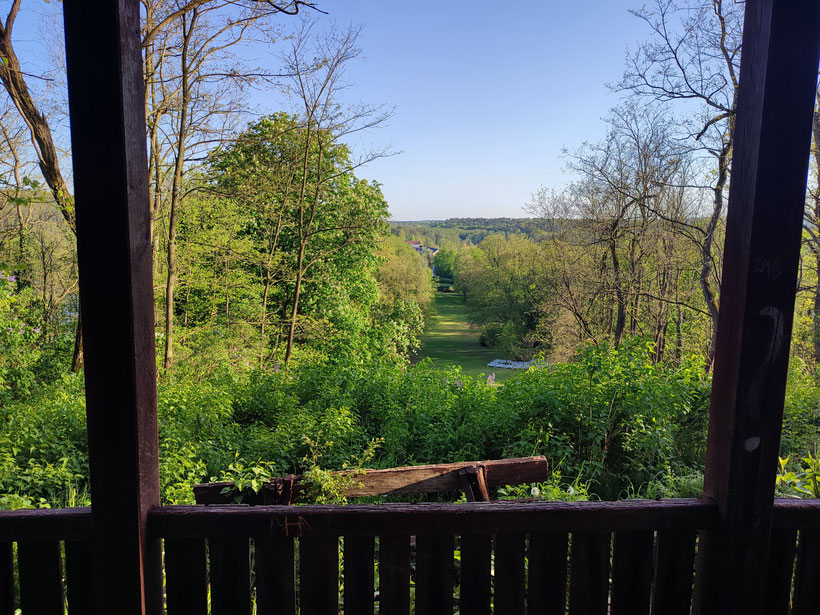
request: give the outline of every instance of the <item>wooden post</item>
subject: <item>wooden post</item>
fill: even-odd
[[[701,538],[695,612],[751,615],[762,612],[777,458],[779,447],[798,267],[812,119],[820,43],[820,3],[815,0],[748,0],[746,6],[735,142],[727,225],[705,476],[704,497],[719,504],[719,530]]]
[[[120,615],[161,612],[161,574],[158,541],[146,540],[147,509],[159,503],[154,328],[145,118],[140,37],[139,0],[112,0],[104,2],[64,0],[67,67],[76,205],[80,296],[82,305],[88,439],[94,538],[94,570],[97,613]]]

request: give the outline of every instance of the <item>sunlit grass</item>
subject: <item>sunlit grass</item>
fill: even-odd
[[[434,299],[434,310],[430,317],[430,323],[423,340],[419,358],[429,357],[437,365],[456,364],[461,366],[465,375],[476,377],[495,373],[495,384],[502,383],[520,370],[490,368],[486,365],[494,359],[503,359],[508,357],[493,349],[482,347],[478,342],[479,335],[477,330],[471,328],[468,321],[467,308],[461,295],[457,293],[444,293],[436,292]]]

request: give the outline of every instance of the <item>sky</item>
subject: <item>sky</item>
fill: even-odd
[[[563,172],[562,151],[605,137],[603,118],[621,96],[607,90],[606,83],[616,82],[622,75],[626,50],[647,37],[647,27],[627,10],[641,7],[641,0],[520,0],[515,3],[415,0],[315,0],[328,15],[317,15],[319,27],[361,25],[360,58],[350,65],[348,75],[357,85],[346,93],[350,101],[395,107],[395,113],[382,127],[358,136],[353,149],[390,146],[398,154],[374,161],[357,171],[358,176],[380,182],[394,220],[444,219],[450,217],[526,217],[523,206],[541,186],[560,188],[569,179]],[[20,49],[32,48],[31,58],[44,52],[43,15],[59,9],[59,4],[31,2],[23,9],[17,33]],[[250,97],[260,114],[281,109],[281,97],[272,92],[257,92]],[[247,50],[248,57],[267,65],[280,50],[258,47]],[[282,17],[283,28],[295,25],[295,18]]]
[[[331,14],[321,19],[365,25],[359,40],[363,58],[349,70],[358,85],[354,93],[365,103],[395,105],[395,114],[386,125],[368,136],[379,144],[389,144],[401,154],[372,162],[357,174],[380,182],[394,220],[442,219],[449,217],[524,217],[523,206],[540,186],[559,187],[564,182],[562,150],[602,138],[606,129],[601,119],[620,98],[605,86],[622,76],[626,49],[647,37],[645,26],[627,10],[641,7],[640,0],[548,0],[501,3],[454,1],[324,0],[317,4]]]

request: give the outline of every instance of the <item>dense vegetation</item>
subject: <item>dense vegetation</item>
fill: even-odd
[[[378,183],[361,179],[361,166],[387,151],[353,152],[352,135],[375,128],[389,115],[379,107],[345,106],[346,69],[357,56],[356,28],[319,30],[308,22],[285,40],[280,66],[262,74],[225,50],[242,43],[246,27],[280,40],[275,14],[255,2],[196,2],[176,10],[163,0],[143,2],[152,253],[154,263],[162,500],[167,503],[192,502],[192,484],[206,479],[230,479],[253,486],[266,476],[303,471],[327,487],[316,496],[321,502],[339,499],[325,470],[360,466],[377,467],[544,454],[552,474],[545,485],[499,490],[499,495],[537,494],[558,499],[695,496],[700,490],[721,269],[725,195],[730,178],[740,5],[693,0],[671,16],[664,1],[635,13],[650,26],[652,38],[633,55],[618,89],[630,94],[608,117],[606,136],[567,152],[568,185],[563,191],[537,190],[527,208],[534,217],[388,223],[388,206]],[[88,474],[73,201],[45,112],[21,117],[14,98],[23,90],[7,90],[0,119],[0,507],[67,506],[88,502]],[[783,494],[820,497],[817,445],[819,424],[820,290],[817,220],[820,215],[820,154],[816,154],[806,211],[806,234],[797,305],[778,488]],[[469,312],[475,338],[494,353],[535,362],[499,387],[454,365],[442,367],[418,356],[437,285]],[[293,105],[258,118],[243,106],[243,87],[273,74]],[[659,23],[679,33],[685,63],[671,65]],[[699,106],[682,121],[669,103],[682,98]],[[45,91],[31,101],[60,105]],[[416,253],[408,240],[436,249]],[[662,96],[650,87],[660,78],[666,89]],[[704,47],[719,40],[725,54]]]

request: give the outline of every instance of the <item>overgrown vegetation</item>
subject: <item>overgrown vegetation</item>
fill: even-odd
[[[556,499],[694,495],[702,468],[710,383],[703,378],[702,359],[690,357],[674,368],[655,365],[651,344],[632,338],[618,348],[586,346],[573,361],[558,366],[539,365],[496,388],[462,374],[459,368],[436,369],[425,363],[411,369],[391,363],[304,362],[289,375],[269,370],[223,371],[199,382],[167,381],[160,383],[159,412],[162,500],[167,503],[193,502],[192,484],[209,479],[236,481],[239,489],[257,488],[268,476],[305,472],[315,483],[317,501],[338,501],[341,488],[330,479],[327,470],[460,461],[545,454],[553,475],[548,484],[526,489],[526,494]],[[82,376],[69,373],[28,400],[3,405],[1,494],[5,506],[67,505],[87,501],[88,485]],[[817,389],[794,369],[786,409],[783,456],[804,457],[817,436]],[[506,489],[501,497],[519,493]]]

